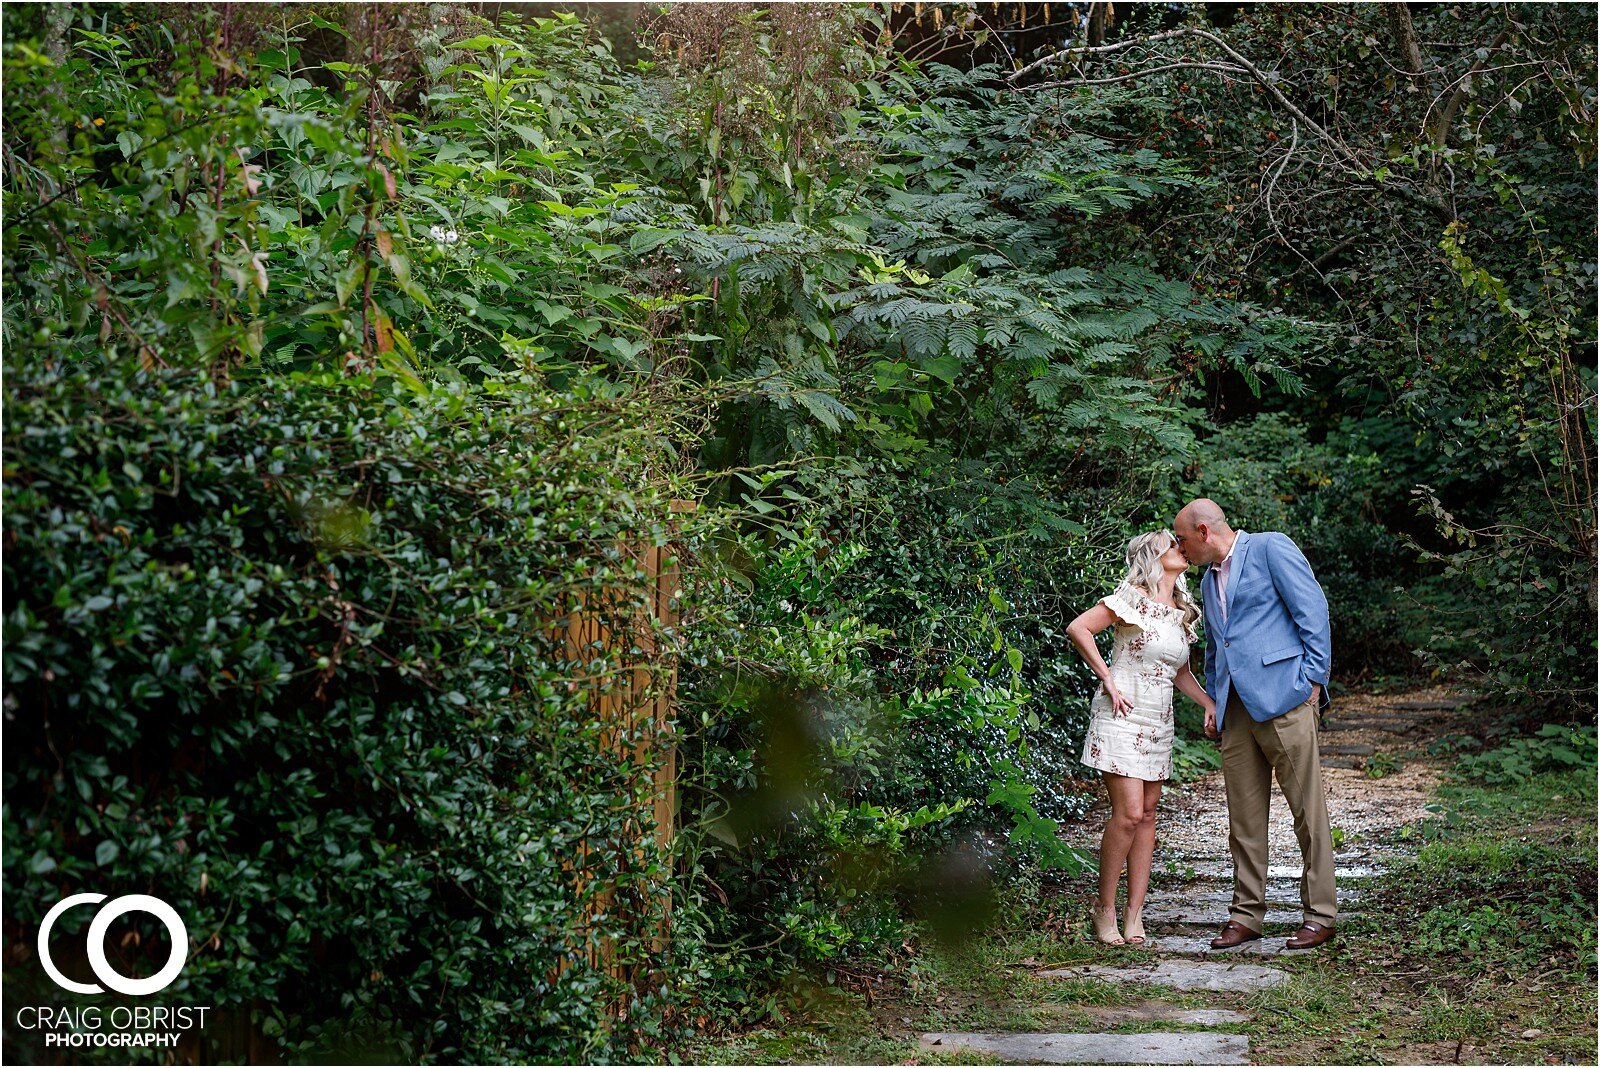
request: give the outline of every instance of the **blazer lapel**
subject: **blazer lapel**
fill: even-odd
[[[1230,585],[1242,575],[1252,547],[1254,539],[1253,535],[1245,532],[1238,535],[1235,550],[1235,559],[1230,569]]]
[[[1220,614],[1217,610],[1216,576],[1210,564],[1206,566],[1202,574],[1201,585],[1201,591],[1206,619],[1207,631],[1216,630],[1219,634],[1223,628]],[[1213,628],[1212,623],[1214,619],[1217,625]]]
[[[1237,537],[1233,553],[1233,559],[1229,569],[1229,587],[1230,591],[1238,585],[1244,576],[1246,566],[1253,543],[1253,537],[1248,533],[1240,533]],[[1223,627],[1226,632],[1229,628],[1226,622]],[[1229,612],[1229,620],[1235,613]]]

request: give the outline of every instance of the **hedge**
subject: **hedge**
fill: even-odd
[[[634,803],[647,778],[614,756],[552,623],[579,596],[615,604],[625,627],[645,590],[621,544],[662,542],[667,509],[647,485],[649,422],[626,397],[597,397],[583,384],[581,429],[572,398],[531,377],[442,386],[423,397],[368,379],[302,375],[218,383],[203,373],[50,366],[40,359],[8,361],[4,448],[5,744],[4,874],[10,959],[27,958],[43,912],[68,892],[155,893],[187,918],[193,955],[168,1000],[211,1005],[275,1038],[288,1058],[366,1055],[402,1061],[592,1060],[626,1053],[605,1022],[623,998],[633,1040],[661,1017],[661,991],[623,987],[586,962],[585,941],[608,938],[620,960],[645,960],[662,918],[651,888],[664,860],[635,842]],[[166,958],[165,938],[115,947],[124,974],[151,974]],[[86,927],[90,910],[71,910],[61,935]]]

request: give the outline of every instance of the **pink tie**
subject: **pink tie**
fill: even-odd
[[[1219,603],[1218,605],[1222,620],[1225,624],[1227,618],[1227,600],[1226,595],[1228,578],[1231,564],[1231,555],[1220,564],[1217,582],[1218,597]]]

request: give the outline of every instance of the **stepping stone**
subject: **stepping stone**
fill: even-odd
[[[1375,878],[1384,873],[1387,869],[1381,865],[1371,864],[1351,864],[1344,866],[1335,866],[1335,883],[1352,880],[1356,881]],[[1293,880],[1297,882],[1301,878],[1303,869],[1301,865],[1289,866],[1268,865],[1268,880]]]
[[[1192,1032],[1133,1034],[999,1033],[928,1033],[921,1036],[920,1047],[929,1050],[971,1050],[1013,1063],[1082,1064],[1239,1065],[1250,1064],[1248,1037],[1239,1035]]]
[[[1292,881],[1269,882],[1266,895],[1269,906],[1278,905],[1299,909],[1301,905],[1298,880]],[[1362,889],[1346,886],[1336,886],[1336,902],[1341,905],[1353,905],[1362,895]],[[1231,892],[1225,901],[1231,905]]]
[[[1210,946],[1210,936],[1168,935],[1157,935],[1145,947],[1160,952],[1182,954],[1275,956],[1286,952],[1297,953],[1305,951],[1287,951],[1286,946],[1287,937],[1265,937],[1223,949],[1215,949]]]
[[[1326,769],[1353,770],[1363,770],[1366,764],[1365,760],[1357,758],[1351,758],[1335,756],[1321,756],[1320,761],[1320,766]]]
[[[1452,710],[1466,706],[1474,702],[1475,698],[1462,697],[1437,700],[1408,700],[1390,703],[1389,707],[1396,709],[1405,710],[1432,711],[1437,710]]]
[[[1155,906],[1169,907],[1214,904],[1225,910],[1232,902],[1232,889],[1218,889],[1202,891],[1163,890],[1152,892],[1146,899],[1146,911]],[[1299,882],[1295,881],[1269,881],[1266,894],[1268,905],[1300,907]],[[1357,900],[1361,893],[1359,889],[1351,887],[1336,887],[1337,900],[1341,903]]]
[[[1365,720],[1341,719],[1326,722],[1319,729],[1324,732],[1381,730],[1390,733],[1405,734],[1417,729],[1418,724],[1397,722],[1389,720]]]
[[[1346,864],[1335,868],[1335,882],[1373,878],[1387,870],[1380,866],[1365,864]],[[1198,861],[1189,865],[1198,877],[1232,881],[1232,862],[1211,861]],[[1269,865],[1267,875],[1268,881],[1289,880],[1298,881],[1302,873],[1302,866]]]
[[[1148,923],[1157,923],[1212,927],[1219,930],[1227,920],[1228,907],[1224,904],[1209,905],[1201,904],[1157,906],[1147,903],[1143,911],[1143,919]],[[1290,924],[1298,926],[1302,918],[1302,912],[1297,901],[1292,909],[1269,909],[1264,922],[1268,924]]]
[[[1168,960],[1157,964],[1128,967],[1097,965],[1080,965],[1069,968],[1050,970],[1035,973],[1038,978],[1095,979],[1115,983],[1136,983],[1170,987],[1180,990],[1236,991],[1246,989],[1264,989],[1278,986],[1288,981],[1288,974],[1275,968],[1246,964],[1226,964],[1219,961],[1190,961]]]
[[[1320,747],[1321,755],[1370,757],[1374,755],[1376,751],[1375,746],[1363,744],[1344,744],[1342,745],[1325,745]]]
[[[1216,1026],[1248,1023],[1254,1018],[1251,1014],[1231,1009],[1183,1009],[1160,1002],[1143,1002],[1135,1005],[1097,1007],[1084,1009],[1100,1025],[1107,1026],[1131,1022],[1154,1022],[1208,1026]]]

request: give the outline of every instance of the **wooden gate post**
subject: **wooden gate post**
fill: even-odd
[[[661,890],[665,900],[663,908],[666,920],[652,946],[656,954],[664,953],[669,940],[672,891],[671,876],[675,866],[671,861],[677,810],[676,772],[677,768],[676,733],[672,726],[678,674],[678,660],[674,650],[663,669],[664,675],[652,701],[652,741],[661,752],[655,768],[653,786],[655,835],[658,848],[669,860],[667,879]],[[655,557],[653,615],[658,626],[675,629],[680,617],[681,578],[676,538],[679,531],[679,518],[696,510],[697,502],[690,500],[672,500],[670,507],[672,517],[668,544],[652,549]]]
[[[647,814],[652,823],[654,845],[670,862],[656,889],[663,919],[650,938],[651,955],[659,960],[669,947],[672,892],[670,860],[676,820],[676,741],[672,722],[677,680],[677,652],[661,647],[660,630],[677,626],[682,579],[675,544],[680,517],[697,509],[695,501],[673,500],[670,504],[669,534],[665,545],[621,544],[620,549],[641,565],[647,593],[633,619],[618,618],[624,599],[608,591],[577,598],[563,623],[566,659],[575,665],[585,664],[598,653],[621,659],[609,684],[581,673],[573,681],[589,688],[588,702],[603,726],[600,744],[605,751],[640,768],[650,766],[650,801],[625,823],[625,840],[616,844],[643,860],[647,848],[643,825]],[[588,964],[623,982],[632,983],[644,978],[616,960],[611,939],[599,938],[584,951]],[[582,889],[595,877],[587,868],[588,843],[579,846],[576,861],[563,863]],[[592,899],[595,915],[616,903],[614,889],[601,888]]]

